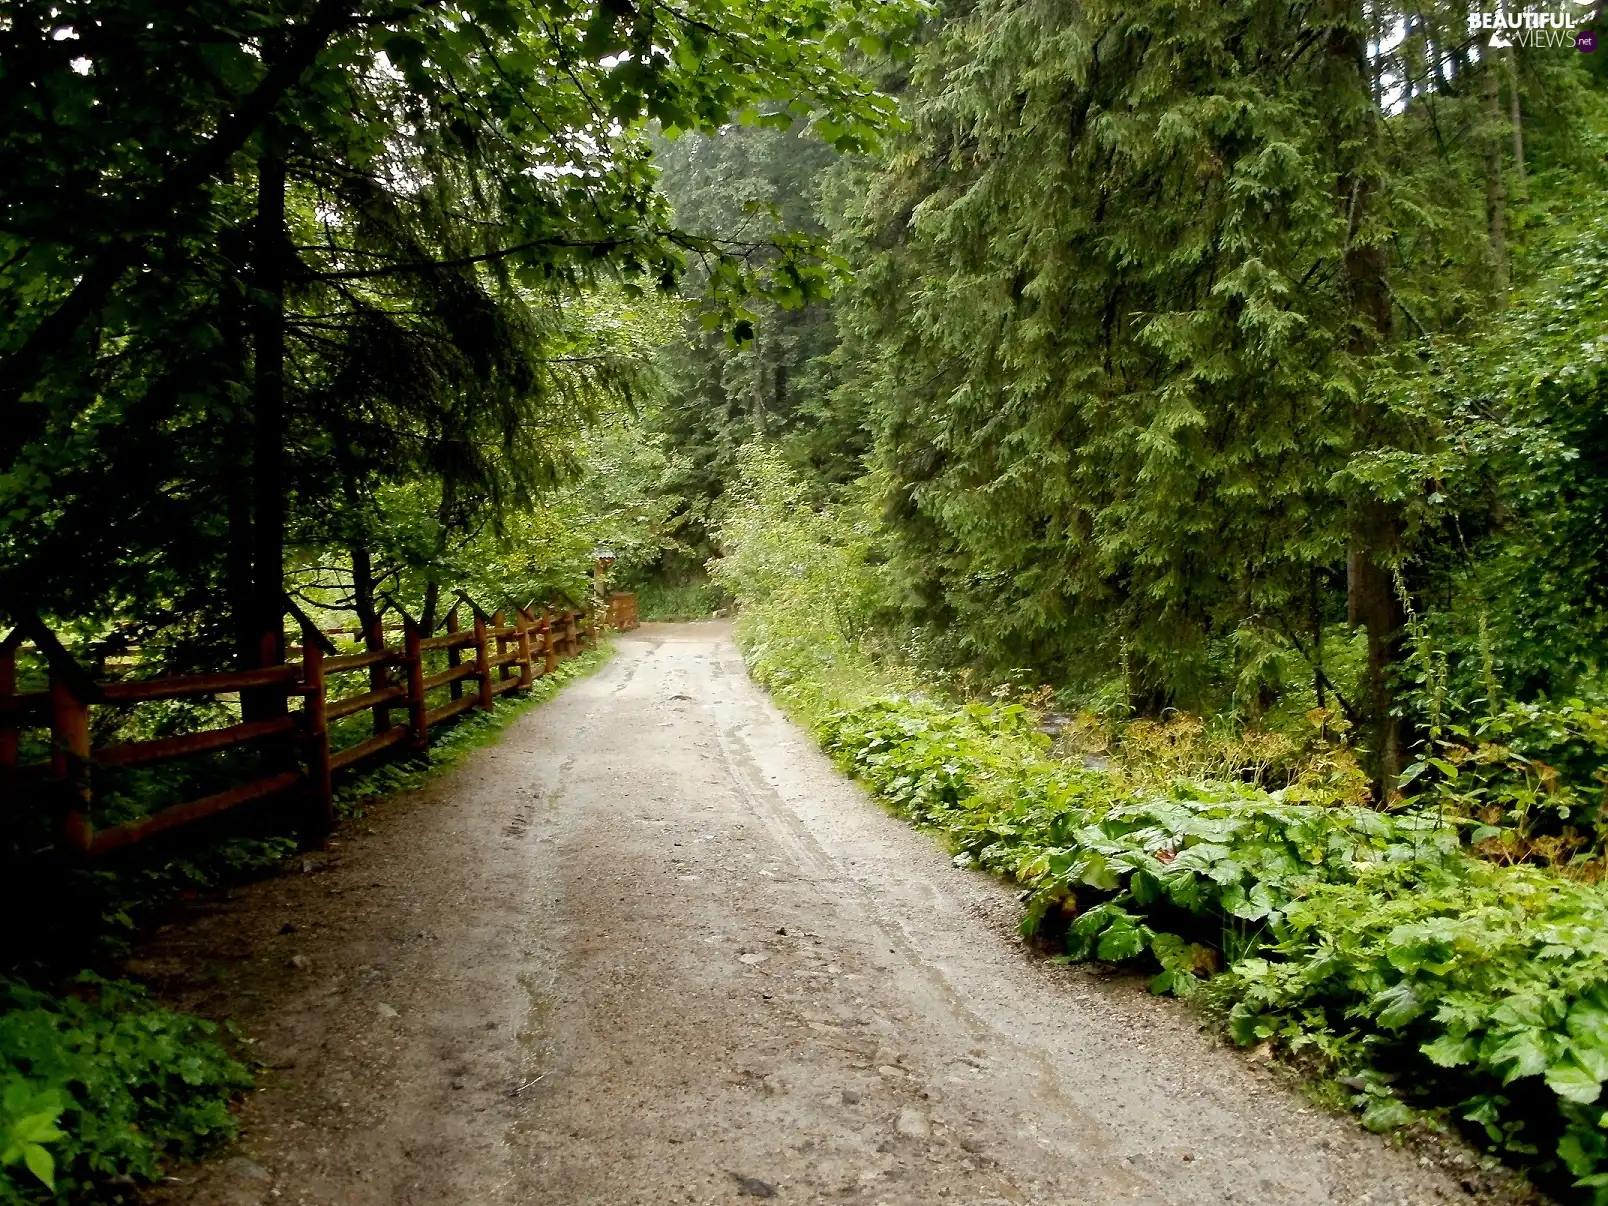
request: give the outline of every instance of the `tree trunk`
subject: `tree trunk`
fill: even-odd
[[[251,441],[248,425],[232,418],[226,424],[218,461],[224,472],[220,488],[224,497],[227,546],[224,550],[224,589],[228,605],[232,661],[240,669],[254,668],[258,659],[255,594],[253,589],[250,461],[247,450]],[[223,338],[222,374],[229,383],[244,381],[247,373],[246,318],[235,290],[227,285],[221,292],[219,320]]]
[[[440,600],[441,584],[433,577],[426,583],[422,616],[420,628],[422,637],[427,638],[433,635]]]
[[[235,664],[242,669],[254,668],[260,655],[257,626],[257,611],[252,572],[252,537],[250,480],[245,474],[232,474],[224,484],[228,546],[225,552],[225,587],[229,605]]]
[[[449,525],[456,503],[456,490],[454,481],[449,477],[442,477],[442,497],[437,516],[438,524],[435,553],[435,557],[438,563],[446,551]],[[428,574],[421,623],[421,632],[425,639],[434,634],[440,602],[441,588],[437,569],[432,567]]]
[[[363,540],[352,541],[349,549],[353,570],[354,609],[359,629],[366,637],[372,630],[377,614],[374,591],[376,583],[372,570],[372,559],[370,551]]]
[[[1505,197],[1502,170],[1502,155],[1500,89],[1495,52],[1488,47],[1482,71],[1481,86],[1485,121],[1488,128],[1485,151],[1486,199],[1488,235],[1492,253],[1496,288],[1502,295],[1507,292],[1509,281],[1508,261],[1505,236]]]
[[[1522,108],[1518,64],[1513,48],[1509,47],[1506,53],[1510,87],[1509,116],[1512,131],[1515,166],[1515,197],[1521,203],[1528,203],[1529,199],[1523,129]]]
[[[1400,526],[1398,517],[1386,504],[1370,501],[1354,505],[1347,565],[1347,615],[1349,624],[1363,626],[1367,634],[1368,655],[1358,705],[1364,731],[1359,734],[1367,748],[1377,801],[1389,803],[1404,765],[1405,732],[1401,717],[1393,715],[1395,703],[1391,672],[1400,655],[1401,635],[1405,617],[1388,561],[1398,552]]]
[[[1331,0],[1331,25],[1327,54],[1337,95],[1335,101],[1337,146],[1356,146],[1355,159],[1340,162],[1336,193],[1349,218],[1343,264],[1348,301],[1357,320],[1352,352],[1361,358],[1389,342],[1393,334],[1393,313],[1384,248],[1363,238],[1374,191],[1367,165],[1379,139],[1380,115],[1368,81],[1360,14],[1349,0]],[[1403,764],[1404,735],[1401,719],[1395,716],[1391,670],[1398,658],[1403,617],[1394,587],[1393,568],[1400,555],[1401,520],[1393,508],[1375,499],[1356,499],[1348,504],[1347,600],[1349,622],[1367,628],[1368,660],[1356,709],[1377,799],[1384,803],[1394,792]],[[1378,443],[1382,416],[1370,409],[1356,414],[1358,449]]]
[[[269,664],[285,660],[283,629],[285,494],[285,315],[286,178],[277,122],[270,121],[263,131],[263,149],[258,162],[258,200],[254,255],[255,314],[254,318],[253,493],[252,556],[256,638],[260,663]],[[284,714],[285,698],[264,697],[257,702],[263,715]]]

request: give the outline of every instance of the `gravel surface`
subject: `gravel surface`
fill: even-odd
[[[891,1206],[1112,1203],[1374,1204],[1524,1201],[1520,1192],[1457,1146],[1402,1147],[1316,1108],[1255,1059],[1216,1043],[1185,1006],[1147,996],[1140,983],[1034,959],[1015,938],[1016,899],[1003,884],[955,868],[934,840],[885,815],[748,681],[725,624],[644,625],[603,670],[522,717],[498,742],[418,792],[386,802],[286,875],[238,890],[165,927],[133,967],[175,1004],[239,1022],[267,1068],[242,1112],[242,1144],[152,1195],[156,1203],[453,1204],[737,1203],[751,1198]]]

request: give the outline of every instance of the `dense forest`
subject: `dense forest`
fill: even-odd
[[[1599,916],[1608,831],[1608,56],[1597,11],[1368,0],[1081,3],[1029,0],[622,3],[16,0],[0,25],[0,614],[18,689],[286,664],[308,615],[368,634],[389,608],[430,639],[459,598],[490,615],[546,598],[584,605],[601,555],[653,618],[735,611],[753,670],[846,763],[960,851],[1031,889],[1030,923],[1078,957],[1151,959],[1167,992],[1213,983],[1240,1039],[1320,1053],[1330,1071],[1366,1070],[1357,1105],[1383,1127],[1434,1109],[1555,1185],[1608,1201],[1607,1028],[1598,934],[1542,977],[1538,939],[1507,872],[1558,927]],[[76,1199],[109,1175],[155,1175],[155,1141],[110,1156],[83,1135],[83,1090],[37,1055],[42,1014],[92,1026],[53,994],[64,968],[36,942],[4,962],[12,1029],[0,1022],[7,1135],[0,1201]],[[63,875],[48,787],[11,775],[3,855],[22,899]],[[1370,914],[1343,940],[1297,906],[1342,884],[1374,905],[1416,893],[1447,915],[1491,909],[1488,929],[1454,936],[1419,916]],[[94,736],[151,739],[274,713],[249,693],[232,703],[128,711]],[[1202,840],[1261,870],[1212,871],[1166,898],[1162,867]],[[1161,813],[1114,828],[1118,797],[1229,809],[1169,838]],[[46,724],[3,718],[12,770],[63,756]],[[1499,942],[1512,942],[1442,999],[1411,979]],[[1364,932],[1395,944],[1346,981],[1322,958]],[[123,778],[119,817],[162,808],[176,780]],[[1233,836],[1251,797],[1278,813],[1281,838]],[[985,746],[1027,768],[1008,807],[974,784],[1005,782]],[[1464,869],[1369,880],[1432,847]],[[1419,1061],[1418,1100],[1374,1075],[1390,1058]],[[239,1075],[209,1046],[206,1091],[233,1092]],[[131,988],[107,988],[108,1017],[144,1008]],[[1522,1019],[1474,1022],[1473,999]],[[1077,776],[1114,765],[1097,792]]]
[[[733,232],[762,211],[824,233],[855,279],[829,306],[759,314],[755,340],[736,350],[712,340],[671,357],[675,388],[658,425],[694,463],[691,490],[713,500],[737,478],[735,450],[756,437],[773,441],[819,497],[858,498],[875,513],[878,623],[932,664],[1052,683],[1067,700],[1157,715],[1174,708],[1253,720],[1330,709],[1367,753],[1379,793],[1393,791],[1434,706],[1486,707],[1594,693],[1604,644],[1601,254],[1604,129],[1596,61],[1583,53],[1492,46],[1469,33],[1466,5],[1423,11],[1374,6],[1343,36],[1326,9],[1215,5],[1207,22],[1181,8],[1069,12],[1031,5],[979,10],[930,26],[911,65],[892,79],[907,125],[884,158],[831,162],[826,147],[792,133],[740,129],[664,156],[668,195],[692,225]],[[1415,632],[1439,660],[1410,670]]]

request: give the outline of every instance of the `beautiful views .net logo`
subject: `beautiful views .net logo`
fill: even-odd
[[[1489,32],[1489,46],[1496,49],[1513,47],[1532,48],[1559,48],[1572,46],[1583,53],[1591,53],[1597,49],[1597,36],[1594,30],[1582,28],[1594,15],[1590,10],[1578,10],[1563,7],[1555,9],[1532,8],[1471,13],[1471,26],[1474,31]]]

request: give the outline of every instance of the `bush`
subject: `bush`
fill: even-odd
[[[136,985],[84,975],[77,982],[83,996],[55,996],[9,980],[0,980],[0,1123],[5,1131],[0,1162],[0,1204],[74,1201],[114,1178],[154,1179],[165,1154],[187,1155],[236,1133],[228,1101],[251,1084],[247,1068],[227,1053],[212,1023],[155,1007]]]

